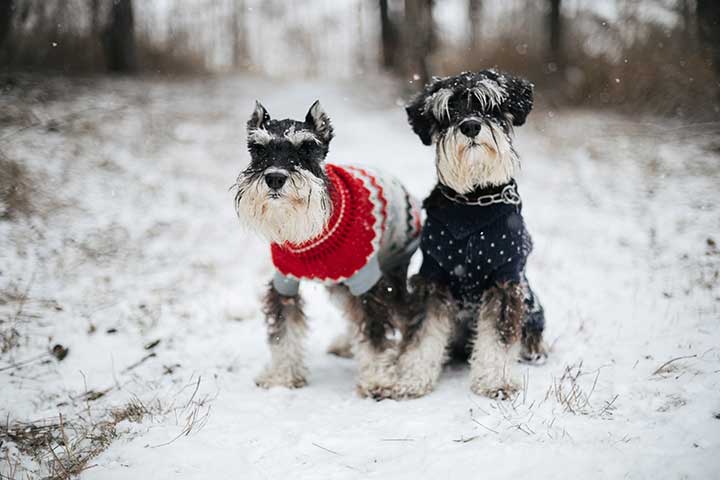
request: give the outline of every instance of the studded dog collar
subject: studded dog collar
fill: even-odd
[[[502,203],[512,205],[519,205],[521,200],[517,190],[515,181],[511,180],[508,184],[502,185],[499,187],[494,187],[478,189],[468,194],[461,194],[442,184],[439,185],[439,191],[444,197],[453,202],[465,205],[486,206]],[[484,193],[490,190],[499,190],[499,191],[491,193]]]

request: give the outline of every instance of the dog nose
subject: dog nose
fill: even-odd
[[[467,120],[460,125],[460,129],[463,134],[469,138],[473,138],[478,135],[482,127],[481,121],[473,120]]]
[[[264,176],[265,181],[268,186],[273,190],[279,190],[283,186],[287,179],[287,175],[281,173],[275,172],[273,173],[269,173]]]

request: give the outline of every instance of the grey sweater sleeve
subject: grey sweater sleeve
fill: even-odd
[[[285,276],[281,272],[276,271],[272,281],[273,286],[278,293],[284,296],[294,296],[298,294],[299,288],[299,281],[295,279]]]
[[[358,296],[364,294],[374,286],[380,279],[382,275],[377,254],[373,255],[365,266],[343,283],[349,287],[351,294]]]

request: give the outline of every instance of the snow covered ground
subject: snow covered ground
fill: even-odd
[[[155,478],[207,479],[212,478],[436,478],[449,475],[467,478],[714,478],[720,470],[720,204],[720,136],[715,125],[691,125],[665,120],[632,121],[605,113],[537,110],[516,133],[524,170],[519,180],[527,220],[536,245],[528,273],[547,310],[546,339],[553,349],[545,366],[524,368],[525,387],[515,402],[497,402],[470,394],[466,368],[455,366],[446,370],[436,391],[423,399],[402,402],[361,399],[354,394],[354,361],[326,355],[324,349],[345,324],[320,287],[304,285],[311,328],[308,355],[310,384],[301,390],[260,390],[251,381],[269,356],[258,300],[271,273],[268,245],[239,228],[228,189],[247,160],[243,127],[257,97],[275,117],[301,116],[318,97],[337,127],[329,160],[379,166],[401,177],[419,198],[427,194],[434,183],[433,153],[410,132],[400,103],[387,84],[288,83],[258,78],[223,77],[182,81],[94,80],[56,81],[40,88],[18,87],[7,92],[0,133],[0,152],[26,167],[36,182],[34,215],[0,223],[0,330],[6,338],[14,327],[16,344],[0,355],[0,477],[43,476],[52,468],[65,475],[57,460],[78,458],[93,439],[76,432],[111,417],[110,410],[134,404],[139,414],[120,416],[80,476],[84,479]],[[32,451],[22,446],[20,421],[49,426]],[[61,362],[47,352],[57,344],[70,349]]]

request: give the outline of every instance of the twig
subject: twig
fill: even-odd
[[[589,406],[591,396],[595,390],[598,380],[600,372],[599,370],[598,370],[589,394],[586,397],[585,402],[582,408]]]
[[[65,479],[69,479],[71,478],[71,474],[70,473],[67,469],[64,464],[57,455],[49,441],[48,440],[47,445],[51,453],[55,460],[65,473]]]
[[[462,437],[462,435],[460,439],[453,439],[453,442],[460,443],[467,443],[472,441],[478,438],[480,438],[480,435],[476,435],[466,438]]]
[[[48,353],[44,353],[35,357],[12,364],[0,368],[0,372],[11,369],[20,367],[33,362],[37,360],[41,359],[49,355]]]
[[[149,359],[157,356],[155,352],[153,352],[148,354],[143,357],[138,361],[131,365],[125,368],[121,373],[125,373],[129,371],[130,371],[143,363],[147,360]]]
[[[616,394],[611,401],[607,402],[606,400],[606,406],[600,411],[599,416],[601,416],[612,407],[612,406],[619,396],[619,394]]]
[[[524,424],[520,423],[515,425],[510,425],[515,429],[519,430],[527,435],[531,435],[536,433],[528,426],[526,424],[524,429],[522,425]]]
[[[698,354],[693,354],[695,355],[682,356],[674,358],[664,363],[653,372],[651,376],[656,375],[661,372],[664,368],[676,361],[682,360],[685,359],[696,358]]]
[[[489,415],[489,412],[488,412],[484,409],[482,407],[472,396],[468,396],[468,398],[476,407],[479,410],[485,415]]]
[[[311,444],[321,449],[333,454],[340,456],[343,456],[339,453],[324,447],[314,442],[310,442],[313,443]]]
[[[34,269],[31,275],[31,277],[25,289],[20,298],[18,303],[18,307],[16,311],[14,321],[16,321],[22,313],[25,303],[27,300],[30,291],[34,283],[35,278],[37,270],[38,269]]]
[[[197,394],[201,381],[202,376],[199,376],[195,386],[195,388],[191,396],[183,409],[183,410],[187,409],[194,399],[196,394]]]
[[[488,427],[484,425],[478,421],[476,419],[472,418],[472,421],[479,425],[487,430],[496,434],[499,434],[499,432]]]
[[[557,417],[553,417],[553,419],[552,420],[548,426],[548,428],[552,428],[552,426],[553,426],[555,422]]]

